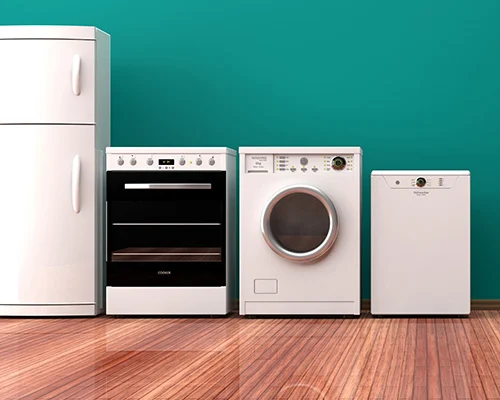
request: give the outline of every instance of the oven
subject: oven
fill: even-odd
[[[160,170],[118,171],[107,171],[107,270],[106,275],[108,287],[222,287],[226,285],[226,171],[186,171]]]

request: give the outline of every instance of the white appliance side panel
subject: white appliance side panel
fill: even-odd
[[[81,40],[0,40],[0,120],[0,124],[54,123],[95,124],[95,41]]]
[[[95,150],[95,202],[96,206],[95,213],[95,238],[96,242],[95,253],[95,297],[99,313],[104,311],[104,297],[105,281],[104,277],[105,265],[106,215],[106,209],[105,178],[106,174],[105,167],[105,156],[103,150]]]
[[[0,175],[4,191],[0,199],[0,218],[5,230],[0,246],[2,261],[0,268],[0,305],[30,304],[35,305],[95,304],[95,173],[94,126],[28,125],[0,126],[0,135],[9,150],[4,152],[0,158]],[[75,156],[79,156],[81,166],[79,184],[74,164]],[[75,212],[74,208],[79,203],[81,211]]]
[[[95,67],[95,75],[96,79],[95,92],[95,96],[96,148],[105,152],[106,148],[110,146],[110,87],[111,80],[110,72],[110,36],[100,30],[96,30],[97,38],[95,52],[96,56]]]
[[[391,188],[390,179],[382,176],[372,176],[372,206],[371,237],[372,269],[371,273],[372,291],[371,310],[373,314],[470,314],[470,178],[466,176],[458,176],[451,188],[395,189]]]
[[[237,262],[236,258],[237,248],[237,235],[236,220],[237,216],[236,211],[236,157],[230,155],[226,155],[226,164],[227,168],[226,179],[227,179],[226,190],[226,283],[228,295],[227,299],[229,311],[233,309],[236,298],[236,269]]]
[[[106,314],[111,315],[226,315],[230,310],[227,306],[227,287],[106,287]]]

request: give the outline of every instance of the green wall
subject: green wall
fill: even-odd
[[[3,0],[0,4],[0,24],[44,24],[95,25],[112,34],[112,145],[211,146],[272,145],[361,145],[364,151],[364,259],[363,296],[369,298],[369,176],[372,169],[470,169],[472,174],[472,294],[475,299],[500,299],[500,190],[496,183],[499,170],[497,158],[500,128],[500,2],[496,0],[379,0],[340,1],[336,0],[165,0],[161,1],[91,0],[76,2],[65,0]]]

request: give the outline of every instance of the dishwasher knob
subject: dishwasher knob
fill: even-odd
[[[130,160],[130,164],[133,166],[136,165],[137,162],[135,158],[131,158]]]
[[[120,157],[117,162],[119,166],[121,166],[125,163],[124,162],[123,158]]]
[[[212,157],[209,161],[209,165],[212,166],[215,164],[215,159],[213,158]]]
[[[183,158],[182,157],[179,161],[179,163],[182,167],[183,166],[186,164],[186,160]]]
[[[197,158],[196,163],[196,165],[200,166],[202,163],[202,159],[201,158]]]
[[[153,165],[153,159],[152,158],[148,158],[147,161],[147,165],[149,165],[149,166]]]

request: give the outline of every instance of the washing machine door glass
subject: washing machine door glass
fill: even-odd
[[[299,185],[284,188],[272,196],[264,210],[261,222],[261,229],[264,238],[273,251],[284,258],[295,261],[307,262],[315,260],[326,254],[332,247],[338,235],[338,219],[335,206],[325,193],[313,186]]]

